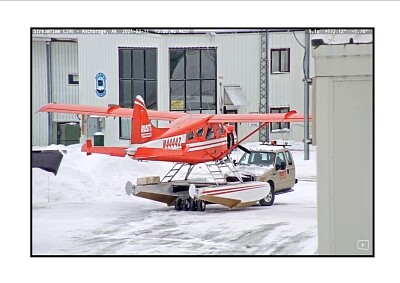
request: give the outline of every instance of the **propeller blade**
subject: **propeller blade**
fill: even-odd
[[[241,145],[237,145],[238,148],[245,152],[249,154],[252,152],[246,148],[245,147]]]

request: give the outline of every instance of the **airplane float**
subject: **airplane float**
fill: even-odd
[[[90,138],[82,147],[82,151],[89,155],[93,153],[122,157],[128,156],[136,160],[161,161],[174,162],[173,168],[161,179],[157,176],[138,178],[136,186],[128,181],[125,188],[127,193],[136,196],[165,203],[169,206],[175,206],[175,210],[193,210],[204,211],[207,203],[221,204],[230,208],[251,206],[267,196],[270,190],[268,183],[251,180],[243,180],[229,156],[230,152],[237,147],[245,151],[248,150],[240,144],[270,122],[304,122],[304,116],[293,110],[287,113],[251,114],[193,114],[147,110],[142,96],[136,96],[133,109],[118,106],[104,107],[51,103],[40,108],[38,112],[53,112],[82,115],[95,115],[99,116],[131,118],[132,123],[130,146],[93,146]],[[259,127],[237,142],[233,126],[227,123],[260,123]],[[209,172],[212,182],[205,180],[192,180],[188,177],[197,164],[205,164]],[[171,121],[169,125],[163,128],[153,126],[151,120]],[[179,171],[188,165],[184,180],[175,180]],[[229,181],[223,174],[221,169],[230,171],[235,177]]]

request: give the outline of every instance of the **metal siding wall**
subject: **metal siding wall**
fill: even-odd
[[[218,37],[218,41],[220,48],[218,53],[219,57],[219,76],[223,76],[223,85],[236,84],[240,85],[245,95],[249,105],[239,107],[238,112],[239,113],[259,112],[260,94],[260,76],[261,38],[260,34],[237,34],[235,35],[222,35]],[[255,129],[255,127],[245,123],[238,126],[238,137],[240,138],[245,136],[246,134]],[[253,141],[258,140],[258,135],[254,135],[247,141]]]
[[[269,70],[268,70],[270,78],[269,89],[270,107],[279,106],[290,106],[290,110],[295,110],[300,113],[304,113],[304,87],[303,80],[304,76],[303,71],[303,63],[304,49],[296,40],[292,32],[287,32],[283,33],[269,33],[269,45],[268,56],[271,61],[271,49],[280,48],[290,48],[290,73],[280,74],[271,74],[271,63],[269,66]],[[304,135],[304,130],[303,123],[292,124],[290,133],[270,133],[270,139],[302,140]],[[304,46],[304,32],[295,32],[297,38]]]
[[[32,130],[31,137],[33,146],[42,146],[48,144],[48,113],[36,113],[37,110],[44,105],[47,104],[47,78],[46,51],[46,42],[42,41],[32,41],[32,68],[31,72],[32,76],[32,95],[31,99],[32,103]]]
[[[167,36],[163,37],[162,60],[159,64],[162,72],[162,84],[163,86],[161,98],[165,107],[161,110],[169,110],[169,48],[178,47],[217,47],[217,90],[218,112],[220,111],[219,99],[222,91],[219,85],[219,79],[222,75],[222,81],[223,85],[236,84],[240,85],[249,103],[248,105],[240,107],[238,113],[258,112],[260,97],[260,50],[261,38],[259,34],[225,34],[223,35],[207,35]],[[247,124],[243,124],[239,126],[239,137],[242,137],[255,128]],[[251,140],[257,140],[257,136],[253,136]]]
[[[166,35],[161,38],[161,54],[159,64],[161,89],[159,90],[160,106],[158,110],[169,111],[170,95],[169,97],[170,90],[170,86],[169,77],[170,73],[169,64],[169,48],[205,47],[217,47],[215,36],[207,35]],[[219,56],[217,49],[217,61]],[[218,76],[218,69],[217,71],[217,78]]]
[[[78,63],[78,48],[77,43],[71,42],[51,42],[51,53],[52,93],[52,101],[57,103],[78,104],[79,102],[79,85],[68,85],[68,74],[79,74]],[[79,121],[76,115],[53,113],[53,122],[74,121]]]
[[[160,99],[161,88],[160,71],[160,36],[148,34],[140,35],[119,35],[92,35],[80,36],[78,40],[79,56],[80,84],[80,99],[79,103],[83,105],[106,106],[109,104],[119,104],[119,70],[118,47],[150,47],[158,49],[158,79],[157,83],[158,93]],[[107,118],[105,122],[105,145],[129,145],[129,140],[119,140],[119,119]],[[106,74],[106,95],[103,97],[98,97],[95,92],[95,75],[100,72]],[[157,105],[159,109],[162,109],[161,105]]]

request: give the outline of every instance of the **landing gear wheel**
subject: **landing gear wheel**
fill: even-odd
[[[205,201],[201,200],[199,200],[197,204],[197,210],[200,211],[205,211],[206,207],[206,205]]]
[[[191,203],[190,199],[184,199],[183,202],[183,210],[185,211],[189,211],[191,208]]]
[[[190,200],[190,210],[192,211],[196,211],[198,207],[198,201],[193,199],[192,197]]]
[[[180,211],[183,209],[183,199],[178,197],[175,202],[175,210]]]
[[[271,206],[274,202],[275,196],[274,189],[274,185],[272,184],[270,184],[270,191],[268,195],[264,198],[259,201],[260,205],[263,206]]]

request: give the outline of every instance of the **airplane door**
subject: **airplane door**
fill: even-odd
[[[226,114],[236,114],[239,112],[235,109],[236,110],[232,109],[227,110],[225,105],[223,108],[223,113]],[[238,126],[237,124],[239,123],[233,123],[235,127],[235,129],[236,135],[238,132]]]

